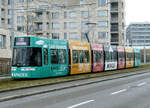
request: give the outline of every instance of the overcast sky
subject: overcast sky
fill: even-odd
[[[125,8],[126,25],[127,25],[132,22],[150,22],[150,0],[125,0],[126,3]]]

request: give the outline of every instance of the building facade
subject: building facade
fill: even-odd
[[[124,1],[122,0],[16,0],[15,3],[15,8],[17,9],[15,12],[15,28],[17,31],[26,32],[30,35],[34,35],[42,37],[46,37],[56,39],[63,39],[72,40],[83,41],[87,41],[86,36],[88,35],[91,43],[92,42],[105,44],[122,45],[123,45],[124,40]]]
[[[140,23],[132,23],[127,27],[126,32],[126,40],[130,46],[150,46],[150,23],[146,22],[142,22]]]
[[[124,10],[125,4],[123,0],[110,0],[110,5],[111,3],[110,8],[110,21],[111,19],[110,24],[111,28],[110,32],[111,30],[110,36],[111,34],[111,44],[114,45],[124,45],[124,31],[125,33],[124,28],[125,23],[124,14],[125,13]]]

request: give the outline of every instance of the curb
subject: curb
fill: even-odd
[[[52,92],[60,90],[67,89],[75,87],[84,86],[85,85],[92,84],[100,82],[112,80],[126,77],[135,75],[140,74],[147,73],[150,71],[146,70],[145,71],[147,72],[143,72],[131,73],[127,75],[120,74],[123,76],[116,76],[113,78],[114,77],[110,78],[105,78],[99,79],[95,81],[91,81],[83,83],[71,85],[72,86],[67,86],[56,88],[46,90],[34,92],[26,93],[27,94],[15,95],[6,97],[0,98],[0,102],[8,101],[11,100],[20,98],[24,98],[24,97],[36,95],[45,93]],[[30,88],[34,88],[32,87],[27,87]],[[85,79],[80,79],[83,80]],[[132,72],[134,72],[133,70]],[[127,73],[129,73],[128,71]],[[95,76],[94,78],[96,78]],[[88,77],[87,79],[89,79]],[[43,86],[42,84],[41,86]],[[18,90],[20,90],[19,88]]]

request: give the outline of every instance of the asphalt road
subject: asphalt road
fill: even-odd
[[[143,73],[145,74],[136,75],[122,78],[118,79],[101,82],[88,85],[66,89],[48,93],[32,96],[27,97],[8,101],[2,102],[0,102],[0,108],[150,108],[150,73]]]

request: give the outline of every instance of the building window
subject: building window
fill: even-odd
[[[59,33],[52,33],[52,39],[59,39]]]
[[[87,39],[86,38],[87,33],[81,33],[81,39],[83,40]]]
[[[100,6],[106,6],[107,4],[107,0],[98,0],[98,6],[102,7]]]
[[[75,11],[71,11],[69,14],[70,18],[76,18],[77,17],[77,13]]]
[[[24,16],[17,16],[17,23],[23,23],[24,21]]]
[[[67,27],[67,22],[64,22],[64,29],[68,28]]]
[[[23,32],[24,30],[24,26],[17,26],[17,31],[19,31]]]
[[[75,22],[71,22],[70,21],[69,26],[71,29],[77,28],[77,23]]]
[[[78,33],[72,32],[74,33],[69,33],[69,39],[72,40],[78,39],[77,34]]]
[[[64,33],[64,39],[67,39],[67,33]]]
[[[5,16],[5,9],[2,8],[1,11],[1,15],[4,16]]]
[[[99,21],[98,24],[99,27],[107,27],[108,26],[108,22],[106,21]]]
[[[10,17],[8,20],[8,24],[12,24],[12,19]]]
[[[42,12],[37,12],[36,15],[38,18],[42,18]]]
[[[52,29],[59,29],[60,28],[60,24],[57,22],[53,22],[52,25]]]
[[[12,14],[12,10],[8,9],[8,15],[11,15]]]
[[[33,0],[28,0],[28,2],[33,2]]]
[[[1,18],[1,23],[5,24],[3,23],[5,23],[5,18]]]
[[[85,22],[81,22],[82,29],[83,28],[88,28],[87,22],[88,23],[86,20]]]
[[[28,31],[31,32],[33,32],[34,31],[33,26],[34,25],[29,25],[28,27]]]
[[[100,17],[104,17],[108,16],[108,12],[105,10],[98,10],[98,16]]]
[[[27,18],[28,22],[33,22],[34,18],[34,16],[30,15],[28,15]]]
[[[107,38],[107,32],[98,32],[98,39],[103,39]]]
[[[5,5],[5,0],[1,0],[1,5]]]
[[[23,3],[25,1],[23,0],[17,0],[18,3]]]
[[[49,23],[47,21],[46,26],[47,30],[49,30]]]
[[[43,24],[41,23],[37,23],[37,30],[42,30],[42,28]]]
[[[12,1],[13,0],[8,0],[8,5],[10,5]]]
[[[53,20],[54,19],[59,18],[59,12],[53,12],[52,15]]]
[[[68,18],[67,17],[67,12],[64,12],[64,19]]]
[[[0,35],[0,48],[5,48],[6,46],[6,36],[4,35]]]
[[[89,16],[89,12],[87,11],[82,11],[81,14],[82,14],[82,18],[88,18]]]

